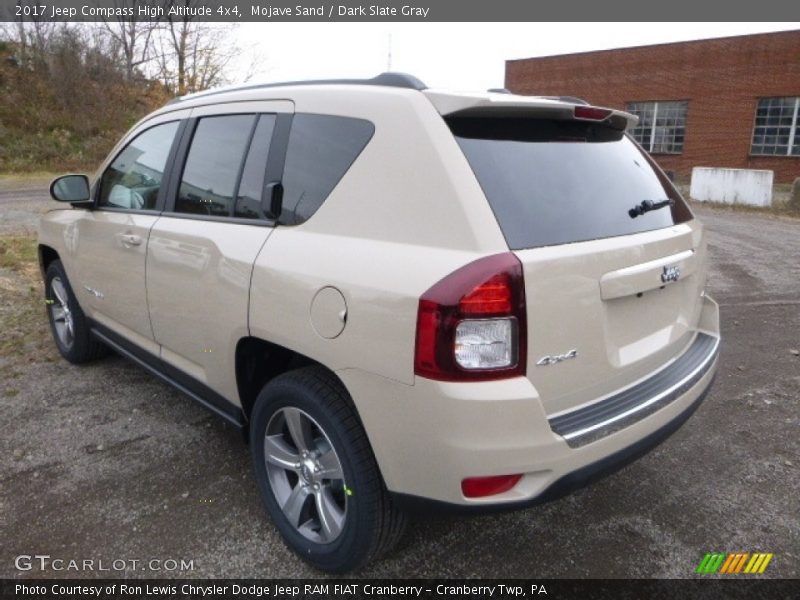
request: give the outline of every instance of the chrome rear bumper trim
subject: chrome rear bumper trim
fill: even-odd
[[[720,338],[702,333],[698,333],[691,345],[683,354],[656,374],[624,390],[602,400],[570,412],[551,417],[549,421],[552,430],[563,437],[571,447],[579,447],[605,437],[638,421],[666,406],[690,389],[710,370],[718,353]]]

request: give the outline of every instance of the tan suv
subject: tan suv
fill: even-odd
[[[391,73],[370,80],[292,83],[207,92],[176,100],[139,122],[111,153],[92,180],[72,174],[53,181],[51,195],[73,207],[49,212],[41,221],[39,249],[54,339],[64,358],[77,364],[99,356],[109,347],[127,356],[247,433],[263,503],[289,546],[317,568],[343,573],[390,549],[401,534],[408,509],[486,510],[520,508],[557,497],[637,457],[677,428],[699,404],[713,379],[719,342],[718,307],[704,292],[708,256],[702,227],[660,169],[625,132],[635,117],[568,98],[526,97],[497,92],[459,94],[429,90],[413,77]]]

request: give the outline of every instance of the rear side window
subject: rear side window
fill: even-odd
[[[655,170],[643,152],[622,132],[600,124],[577,121],[486,117],[480,118],[452,118],[448,123],[477,178],[493,210],[510,248],[515,250],[626,235],[667,227],[691,219],[691,214],[677,194]],[[657,202],[671,198],[675,204],[632,218],[628,211],[645,200]]]
[[[374,134],[374,124],[365,120],[335,116],[308,114],[297,114],[293,117],[282,181],[284,190],[283,205],[280,222],[287,225],[295,225],[304,222],[316,212],[347,171]]]
[[[255,121],[256,115],[229,115],[201,118],[197,125],[186,161],[174,212],[214,216],[231,216],[233,208],[233,199],[236,184]]]

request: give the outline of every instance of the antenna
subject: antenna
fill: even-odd
[[[392,71],[392,36],[391,31],[388,35],[387,59],[387,72]]]

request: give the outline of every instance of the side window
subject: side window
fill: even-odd
[[[217,216],[228,216],[232,214],[234,190],[256,116],[252,115],[232,115],[201,118],[197,125],[186,161],[175,207],[175,212],[182,213]]]
[[[140,210],[155,209],[158,193],[162,182],[164,169],[178,128],[178,122],[170,122],[155,126],[141,133],[122,150],[102,175],[98,202],[99,206]]]
[[[234,216],[240,218],[259,218],[263,216],[261,205],[261,197],[264,184],[267,159],[275,124],[276,115],[260,115],[258,124],[255,130],[244,166],[235,204]]]
[[[282,181],[284,189],[282,214],[280,220],[282,224],[293,225],[303,223],[316,212],[356,159],[373,135],[375,126],[369,121],[344,117],[308,114],[296,114],[293,118]]]

